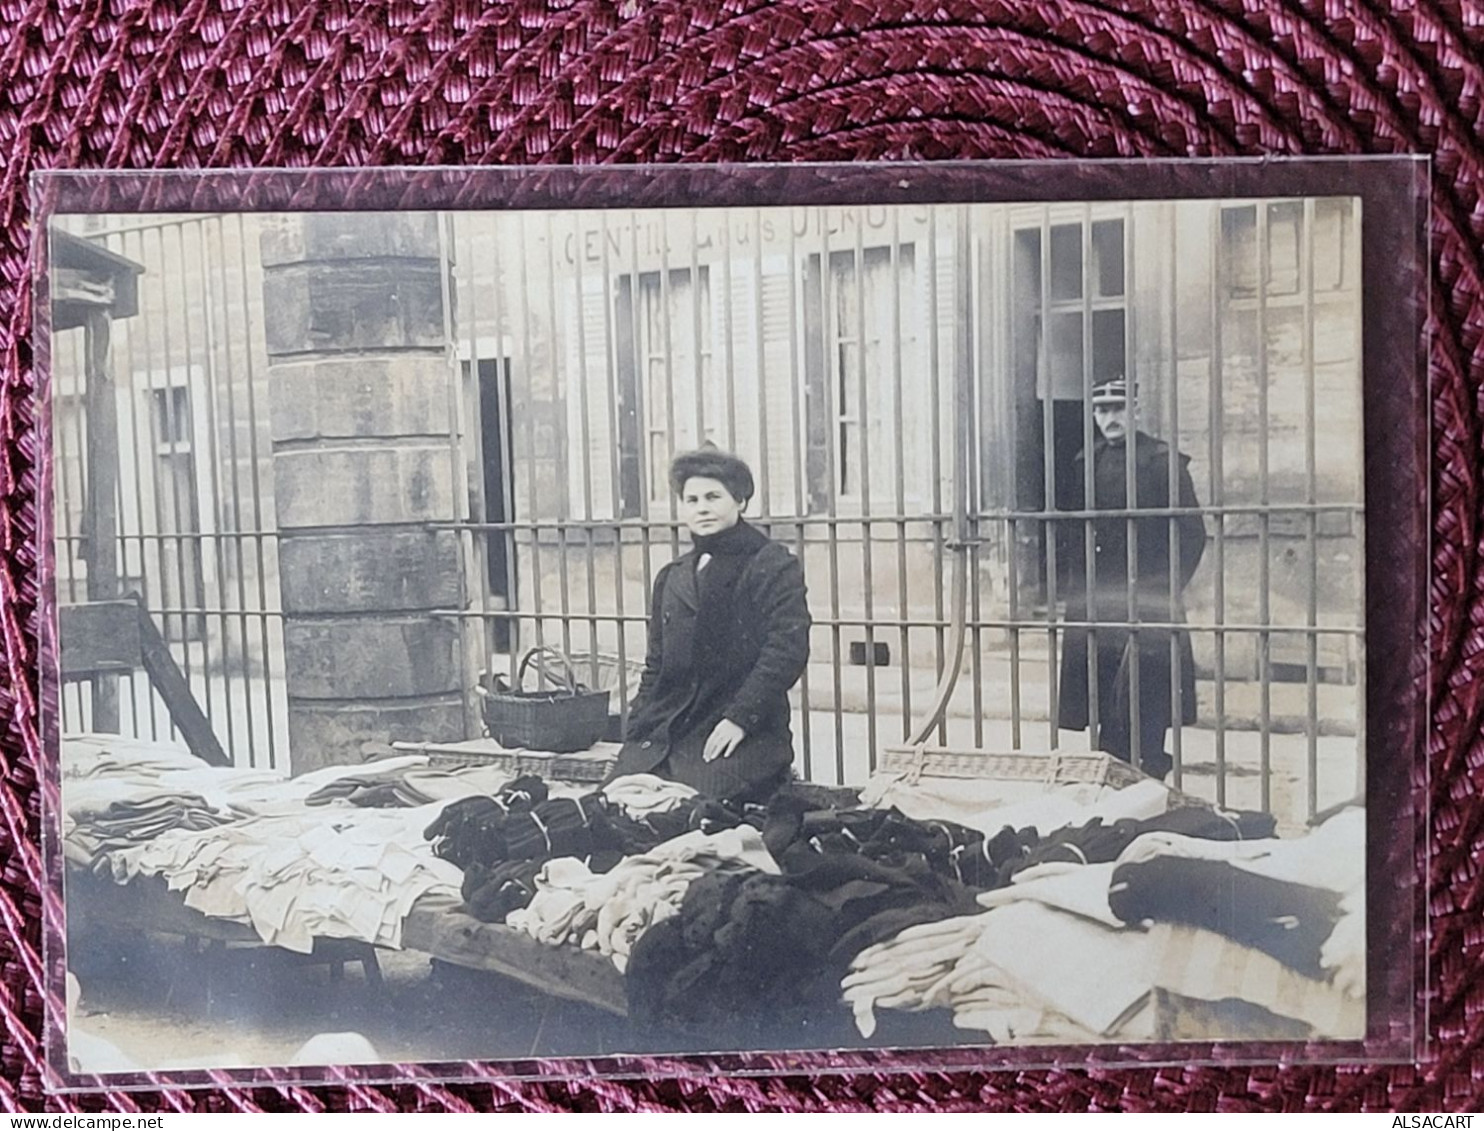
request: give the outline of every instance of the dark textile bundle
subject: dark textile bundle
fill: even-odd
[[[1221,812],[1198,807],[1180,808],[1142,820],[1124,819],[1105,825],[1099,817],[1079,826],[1059,829],[1042,838],[1034,828],[1015,830],[1007,827],[984,842],[979,858],[972,861],[974,877],[986,887],[1005,886],[1017,872],[1035,865],[1050,862],[1111,863],[1137,838],[1148,832],[1161,831],[1215,841],[1265,839],[1274,836],[1276,821],[1272,814],[1249,812]]]
[[[507,858],[514,860],[544,860],[564,856],[584,857],[597,850],[618,847],[608,822],[605,802],[600,794],[593,794],[579,799],[563,798],[543,801],[528,812],[511,813],[504,821],[504,836]]]
[[[760,830],[764,828],[768,811],[765,807],[754,804],[733,804],[699,796],[687,800],[665,812],[652,813],[636,823],[659,843],[695,831],[710,835],[746,824]]]
[[[679,915],[652,926],[635,945],[626,976],[630,1010],[638,1023],[672,1031],[753,1033],[770,1028],[786,1038],[838,1020],[839,981],[858,951],[913,924],[979,911],[971,890],[934,872],[921,854],[905,854],[897,861],[875,860],[853,853],[820,853],[805,848],[790,857],[799,869],[781,876],[754,874],[703,877],[690,887]]]
[[[487,866],[512,858],[506,835],[507,820],[512,814],[527,813],[549,798],[548,786],[540,779],[530,775],[516,778],[493,796],[462,798],[447,805],[424,832],[424,838],[433,842],[434,854],[467,871],[470,864],[478,862]]]
[[[483,921],[503,921],[510,911],[527,906],[535,893],[535,879],[547,861],[561,856],[582,859],[594,873],[610,871],[624,856],[646,852],[665,839],[641,822],[629,819],[597,792],[578,798],[550,798],[546,784],[536,777],[523,777],[509,784],[497,796],[464,798],[449,804],[425,832],[425,838],[432,841],[434,854],[464,870],[462,889],[466,910]]]
[[[504,861],[492,866],[473,861],[466,867],[461,891],[466,908],[472,916],[486,922],[503,922],[509,912],[527,906],[535,895],[535,878],[545,865],[544,861],[521,860],[517,861]]]
[[[1109,892],[1109,907],[1124,923],[1172,922],[1205,928],[1268,954],[1302,974],[1318,979],[1325,976],[1320,960],[1320,949],[1338,921],[1340,896],[1331,891],[1258,875],[1224,861],[1167,856],[1119,866],[1114,872]]]
[[[821,855],[858,855],[875,860],[898,860],[915,854],[937,874],[973,884],[976,872],[965,875],[959,861],[970,860],[984,839],[980,832],[945,821],[921,821],[909,818],[894,808],[883,810],[808,810],[808,798],[791,790],[781,791],[769,807],[763,831],[764,842],[786,872],[808,867],[811,858]]]

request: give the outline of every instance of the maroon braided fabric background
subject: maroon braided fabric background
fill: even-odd
[[[1484,380],[1484,139],[1484,3],[1479,0],[1125,0],[1116,7],[1094,0],[527,0],[484,7],[469,0],[219,0],[0,0],[0,432],[0,624],[6,655],[0,682],[0,1015],[0,1110],[881,1109],[1466,1110],[1484,1096],[1484,880],[1476,862],[1484,843],[1484,587],[1481,583],[1480,429]],[[284,1086],[46,1098],[43,1088],[35,652],[35,438],[31,412],[28,173],[44,168],[475,164],[1225,155],[1435,152],[1433,203],[1433,657],[1431,907],[1435,1061],[1424,1066],[1104,1069],[543,1084]]]

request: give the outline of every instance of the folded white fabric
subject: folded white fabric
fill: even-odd
[[[1026,899],[986,913],[987,924],[974,944],[975,955],[1003,973],[1025,1001],[1054,1010],[1095,1035],[1110,1036],[1149,996],[1155,981],[1159,955],[1144,930],[1110,928],[1100,923]]]
[[[652,814],[668,812],[698,795],[696,790],[682,783],[668,780],[648,773],[618,776],[603,786],[601,791],[608,800],[619,807],[630,817],[637,820]]]
[[[842,982],[842,998],[852,1008],[859,1031],[868,1038],[876,1031],[876,1008],[909,1009],[951,1008],[959,1027],[987,1031],[993,1039],[1093,1039],[1111,1036],[1148,1001],[1157,957],[1143,931],[1110,928],[1090,918],[1051,907],[1035,899],[1022,898],[980,914],[916,926],[859,954]]]
[[[913,784],[902,773],[878,773],[869,780],[860,795],[863,808],[896,808],[909,817],[920,820],[949,820],[992,836],[1005,827],[1036,829],[1043,837],[1060,828],[1079,826],[1099,817],[1106,823],[1121,819],[1146,819],[1168,811],[1171,790],[1164,783],[1150,779],[1122,788],[1077,785],[1047,786],[1037,783],[923,777]]]
[[[263,941],[307,954],[316,937],[350,939],[399,948],[403,920],[415,901],[430,892],[456,896],[463,876],[457,867],[436,857],[420,833],[443,806],[438,804],[410,809],[379,810],[367,809],[311,810],[292,816],[250,818],[206,832],[174,830],[136,847],[111,852],[107,859],[115,881],[125,883],[137,875],[161,875],[172,890],[183,891],[185,904],[209,916],[251,925]]]
[[[609,956],[620,971],[625,970],[633,946],[650,925],[677,914],[690,885],[701,876],[723,870],[747,869],[779,874],[779,868],[763,844],[760,833],[748,825],[713,834],[696,831],[677,837],[642,855],[625,858],[608,873],[594,875],[582,861],[567,857],[546,862],[535,881],[535,894],[528,906],[509,913],[505,923],[551,946],[570,942]]]
[[[1019,901],[1029,900],[1119,929],[1125,924],[1112,913],[1108,896],[1114,864],[1085,865],[1073,863],[1051,862],[1030,867],[1016,874],[1008,886],[979,894],[975,900],[986,909],[1006,906]]]
[[[1366,989],[1365,889],[1361,885],[1342,898],[1340,905],[1341,916],[1329,937],[1321,948],[1321,965],[1330,972],[1334,986],[1351,998],[1364,1000]]]

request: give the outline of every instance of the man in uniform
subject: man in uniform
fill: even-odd
[[[1067,620],[1093,625],[1067,629],[1061,663],[1059,724],[1069,729],[1093,728],[1097,747],[1164,779],[1173,765],[1164,743],[1169,727],[1194,723],[1196,706],[1193,654],[1188,630],[1170,627],[1137,627],[1143,623],[1168,626],[1184,623],[1183,593],[1205,552],[1206,530],[1199,513],[1141,515],[1139,511],[1199,507],[1186,456],[1130,424],[1130,384],[1121,376],[1093,387],[1090,406],[1097,431],[1091,451],[1077,454],[1075,479],[1063,497],[1073,510],[1109,511],[1109,515],[1063,523],[1059,547],[1068,580]],[[1092,463],[1092,504],[1085,504],[1088,458]],[[1178,718],[1172,681],[1177,674],[1180,691]],[[1090,693],[1094,679],[1097,694],[1095,713]],[[1091,554],[1085,536],[1091,526]]]

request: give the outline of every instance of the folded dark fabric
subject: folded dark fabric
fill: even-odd
[[[1223,841],[1271,838],[1277,824],[1272,814],[1249,812],[1225,812],[1192,806],[1177,809],[1145,819],[1121,819],[1107,825],[1099,818],[1040,836],[1035,829],[1003,830],[990,839],[984,856],[995,872],[990,887],[1006,885],[1016,873],[1028,867],[1049,862],[1106,863],[1116,860],[1125,848],[1145,832],[1166,831],[1203,839]],[[971,873],[979,883],[991,878],[986,870]]]
[[[1148,921],[1178,923],[1204,928],[1267,954],[1308,977],[1323,978],[1319,951],[1338,921],[1340,897],[1331,891],[1254,874],[1227,862],[1168,856],[1119,866],[1113,873],[1108,900],[1113,913],[1128,925]]]
[[[637,942],[625,975],[631,1011],[642,1024],[677,1031],[753,1031],[766,1024],[776,1030],[803,1027],[839,1010],[839,980],[859,951],[917,923],[980,911],[969,888],[938,873],[920,852],[899,852],[876,860],[858,853],[816,851],[799,840],[786,853],[792,869],[782,875],[755,874],[711,875],[693,882],[677,916],[651,927]],[[854,816],[842,825],[858,824]]]
[[[535,878],[544,866],[544,862],[526,860],[522,861],[506,861],[492,867],[475,862],[465,869],[462,891],[466,910],[475,917],[486,922],[502,922],[510,912],[528,906],[535,893]]]

